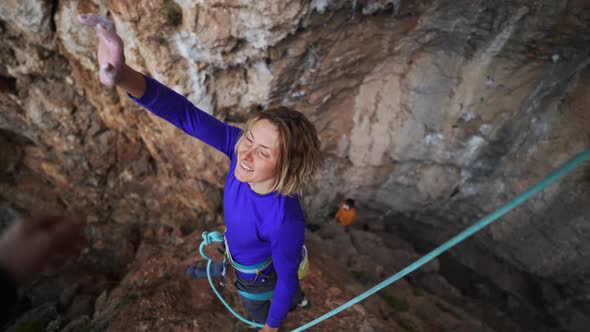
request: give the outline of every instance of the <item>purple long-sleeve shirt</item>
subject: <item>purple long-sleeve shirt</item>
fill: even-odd
[[[247,183],[242,183],[235,177],[234,172],[237,162],[236,143],[243,130],[220,121],[191,104],[187,99],[153,79],[145,75],[146,89],[142,97],[132,99],[152,113],[166,120],[190,135],[206,143],[227,155],[230,160],[230,168],[224,188],[224,210],[226,225],[226,238],[234,260],[243,265],[254,265],[264,261],[271,256],[278,279],[266,324],[272,327],[279,327],[287,315],[293,295],[298,285],[298,269],[305,232],[303,213],[297,196],[285,196],[275,192],[263,195],[255,193]]]

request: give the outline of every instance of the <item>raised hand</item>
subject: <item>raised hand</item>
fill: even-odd
[[[122,39],[117,35],[113,22],[101,16],[93,14],[79,14],[78,21],[82,24],[95,28],[99,41],[98,52],[99,72],[99,76],[101,83],[109,87],[116,85],[120,80],[125,62],[124,53],[124,45]]]

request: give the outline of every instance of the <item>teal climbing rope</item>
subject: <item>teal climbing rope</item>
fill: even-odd
[[[214,285],[210,274],[211,268],[212,258],[208,256],[204,253],[204,248],[205,246],[215,242],[224,242],[224,237],[220,232],[215,231],[215,232],[202,232],[203,241],[200,245],[199,250],[201,256],[207,260],[207,275],[208,281],[212,289],[219,299],[230,312],[236,317],[243,322],[247,324],[261,328],[265,326],[264,325],[250,321],[244,318],[232,309],[230,305],[225,301]]]
[[[550,174],[525,192],[512,200],[492,213],[484,217],[468,228],[419,259],[399,272],[361,294],[337,308],[323,315],[312,321],[301,326],[292,332],[297,332],[302,331],[342,311],[363,300],[396,281],[402,278],[430,261],[493,222],[508,212],[521,204],[563,176],[569,173],[584,162],[590,160],[590,149],[580,154],[564,165]]]
[[[302,331],[319,323],[347,309],[400,279],[417,269],[482,229],[521,204],[551,184],[572,171],[577,167],[590,159],[590,149],[587,149],[553,172],[522,194],[515,198],[455,236],[402,270],[335,309],[297,328],[292,332],[297,332]],[[207,268],[208,279],[211,286],[214,291],[229,311],[242,321],[248,324],[258,327],[263,327],[263,325],[252,322],[245,319],[240,316],[225,302],[214,286],[210,276],[210,269],[211,259],[203,253],[203,248],[207,241],[211,243],[206,231],[203,235],[204,241],[201,245],[199,250],[202,256],[208,259]],[[223,237],[217,232],[212,233],[218,233],[223,242]],[[213,242],[221,242],[216,240]]]

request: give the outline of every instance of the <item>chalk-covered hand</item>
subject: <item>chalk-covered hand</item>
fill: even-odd
[[[115,27],[113,22],[101,16],[87,13],[78,15],[78,21],[82,24],[95,28],[99,41],[98,50],[99,76],[101,83],[109,87],[111,87],[118,83],[121,77],[123,65],[125,64],[124,51],[124,45],[122,40],[116,32]]]

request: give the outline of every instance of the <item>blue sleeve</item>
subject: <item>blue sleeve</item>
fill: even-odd
[[[166,120],[186,133],[204,142],[227,155],[231,159],[233,155],[235,145],[241,134],[242,130],[236,127],[227,124],[221,121],[201,110],[188,101],[185,97],[179,94],[150,77],[144,76],[146,83],[146,89],[143,95],[139,98],[129,97],[152,113]]]
[[[294,293],[299,284],[298,275],[298,270],[301,257],[301,252],[304,241],[304,237],[305,229],[302,217],[289,220],[286,220],[279,226],[271,240],[271,246],[273,262],[274,267],[277,274],[277,281],[266,324],[274,328],[278,328],[285,319],[288,313]]]

